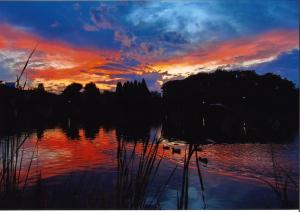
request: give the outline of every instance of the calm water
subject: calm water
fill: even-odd
[[[161,137],[161,127],[151,128],[147,135],[151,142],[160,136],[161,140],[157,147],[150,142],[146,147],[144,138],[137,136],[127,136],[126,133],[121,134],[114,128],[107,129],[100,127],[90,132],[83,129],[67,132],[60,128],[48,129],[40,133],[31,133],[28,138],[19,150],[21,159],[17,163],[18,187],[24,190],[22,207],[71,208],[129,208],[133,205],[142,204],[146,207],[155,207],[163,209],[176,209],[185,207],[189,209],[222,209],[279,208],[283,207],[298,208],[298,167],[299,141],[297,135],[287,141],[277,144],[271,142],[263,144],[258,142],[227,144],[210,143],[205,145],[198,145],[196,151],[191,151],[193,145],[180,140],[172,141]],[[143,163],[143,152],[146,159],[153,159],[153,167],[146,171],[147,163]],[[2,162],[4,159],[4,144],[6,140],[2,138],[1,149]],[[136,191],[137,187],[144,187],[145,192],[141,194]],[[136,179],[143,179],[144,175],[145,181],[140,182]],[[150,154],[155,149],[155,157]],[[188,162],[187,156],[191,152]],[[142,163],[145,168],[140,169]],[[186,203],[180,204],[180,200]]]

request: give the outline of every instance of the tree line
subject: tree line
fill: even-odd
[[[185,126],[202,124],[203,120],[207,125],[215,126],[222,123],[226,128],[230,123],[224,124],[221,120],[226,117],[226,122],[235,122],[231,125],[239,125],[245,120],[248,126],[260,124],[272,125],[293,124],[298,120],[298,95],[299,91],[292,82],[275,74],[258,75],[255,71],[235,71],[217,70],[210,73],[199,73],[188,77],[182,80],[175,80],[164,83],[162,87],[162,94],[149,91],[145,81],[130,81],[117,83],[115,91],[100,91],[93,82],[84,85],[77,83],[70,84],[58,95],[45,90],[43,84],[39,84],[36,89],[26,90],[12,88],[0,83],[0,113],[2,125],[10,125],[15,126],[19,124],[28,125],[32,123],[54,123],[58,121],[65,121],[69,118],[84,122],[103,120],[107,122],[113,121],[136,120],[147,122],[151,120],[162,120],[180,128]],[[228,121],[228,117],[235,120]]]
[[[275,74],[269,73],[263,75],[259,75],[254,71],[250,70],[246,71],[235,71],[217,70],[211,73],[199,73],[188,77],[182,80],[178,80],[166,82],[162,87],[165,119],[164,118],[165,126],[164,132],[168,135],[175,135],[179,138],[190,139],[194,138],[201,139],[207,135],[211,138],[227,137],[228,141],[234,137],[250,136],[253,140],[256,137],[263,137],[267,134],[273,138],[284,136],[297,129],[298,125],[299,95],[299,89],[295,87],[294,83]]]
[[[28,90],[23,90],[6,86],[0,83],[0,109],[1,123],[5,125],[10,123],[15,126],[19,124],[28,125],[32,122],[37,123],[50,122],[59,122],[71,118],[78,121],[93,121],[104,120],[109,121],[117,119],[119,120],[126,119],[141,119],[146,120],[157,118],[161,112],[160,110],[161,102],[161,97],[159,93],[149,91],[144,78],[141,82],[135,81],[131,82],[127,81],[123,83],[119,82],[116,87],[116,91],[101,91],[97,87],[95,83],[91,82],[85,85],[78,83],[73,83],[69,85],[59,94],[57,94],[46,91],[43,84],[39,84],[36,89]]]

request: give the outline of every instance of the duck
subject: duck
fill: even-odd
[[[208,159],[206,158],[199,157],[198,160],[202,163],[207,165],[208,163]]]
[[[180,154],[181,154],[181,149],[180,148],[172,147],[172,153],[175,154],[173,153]]]
[[[167,145],[163,145],[163,150],[169,150],[170,148],[171,147]]]

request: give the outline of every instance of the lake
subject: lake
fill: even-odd
[[[114,126],[74,127],[69,123],[68,127],[56,127],[1,137],[1,195],[3,203],[1,208],[47,208],[52,209],[61,208],[74,209],[87,208],[110,209],[247,209],[265,209],[298,208],[299,162],[299,140],[297,134],[279,142],[260,142],[259,140],[234,142],[220,142],[207,138],[205,142],[193,143],[182,140],[166,138],[160,125],[146,128],[141,131]]]

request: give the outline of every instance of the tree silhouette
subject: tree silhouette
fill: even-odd
[[[121,82],[118,82],[116,88],[116,92],[117,94],[121,94],[123,90],[123,87]]]
[[[43,83],[39,83],[37,87],[37,91],[41,92],[45,92],[44,84]]]
[[[143,90],[144,94],[149,94],[149,90],[143,77],[141,85],[141,89]]]
[[[98,88],[96,87],[95,83],[91,82],[87,84],[86,84],[84,88],[84,92],[82,92],[86,95],[92,96],[96,96],[100,94],[100,92]]]
[[[292,82],[277,75],[270,73],[263,75],[258,75],[253,70],[245,71],[236,71],[216,70],[215,72],[209,73],[201,73],[187,77],[186,79],[166,82],[162,87],[163,91],[163,97],[164,109],[169,121],[168,122],[176,122],[176,126],[187,129],[181,131],[187,132],[192,129],[191,125],[201,126],[201,119],[205,119],[207,129],[214,129],[211,136],[216,136],[218,133],[223,134],[226,128],[227,133],[240,131],[239,128],[247,126],[249,135],[250,128],[255,129],[256,134],[265,135],[269,130],[269,135],[275,134],[273,125],[287,126],[277,132],[282,133],[290,127],[290,129],[295,128],[298,119],[296,115],[298,110],[298,91]],[[194,131],[199,133],[199,128]],[[228,126],[232,126],[230,130]]]
[[[73,96],[78,95],[83,86],[82,85],[82,84],[77,83],[73,83],[69,85],[64,89],[64,91],[62,93],[63,96]]]

